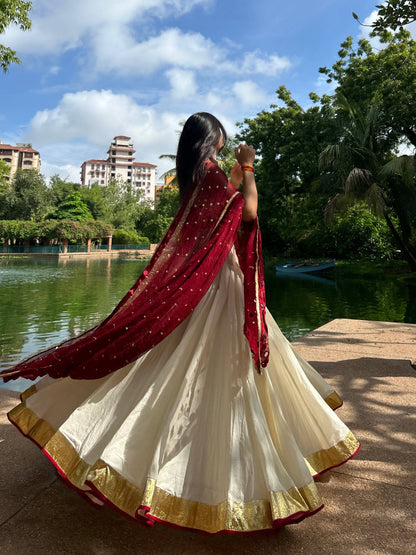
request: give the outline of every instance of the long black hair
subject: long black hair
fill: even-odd
[[[227,137],[225,129],[219,120],[211,114],[206,112],[198,112],[189,117],[184,126],[179,140],[176,159],[176,175],[179,186],[180,196],[182,203],[190,190],[202,181],[205,175],[205,161],[214,157],[221,137],[223,137],[223,144],[225,144]]]

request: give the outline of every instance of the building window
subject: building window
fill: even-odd
[[[32,161],[28,160],[24,160],[23,163],[25,165],[32,165]]]
[[[91,169],[94,169],[94,164],[91,164]]]

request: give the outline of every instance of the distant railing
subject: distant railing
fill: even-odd
[[[122,244],[116,245],[112,244],[112,250],[150,250],[151,247],[150,244]],[[107,248],[106,246],[103,247]]]
[[[62,252],[63,248],[62,245],[44,246],[19,246],[14,245],[14,246],[0,246],[0,252],[13,254],[26,253],[51,254],[56,254]]]
[[[63,253],[64,249],[63,245],[43,246],[36,246],[11,245],[7,246],[0,246],[0,253],[13,254],[27,253],[38,254],[56,254]],[[151,250],[151,244],[123,244],[121,245],[112,245],[111,250]],[[87,245],[73,245],[69,244],[67,247],[67,253],[80,253],[87,252]],[[98,251],[108,251],[108,245],[98,245],[100,246],[91,245],[91,252]]]

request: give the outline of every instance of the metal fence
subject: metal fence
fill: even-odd
[[[38,254],[56,254],[63,253],[63,245],[43,246],[22,246],[10,245],[6,246],[0,247],[0,252],[11,254],[29,253]],[[129,244],[127,245],[112,245],[112,250],[150,250],[150,244]],[[78,253],[87,252],[87,245],[68,245],[67,250],[68,253]],[[99,250],[108,251],[108,245],[101,245],[97,246],[91,245],[91,252]]]
[[[112,250],[150,250],[150,244],[121,244],[119,245],[112,245]],[[107,248],[107,245],[102,247]]]
[[[57,254],[63,252],[63,248],[62,245],[46,246],[18,246],[14,245],[12,246],[6,246],[0,247],[0,252],[13,254],[24,253],[52,254]]]

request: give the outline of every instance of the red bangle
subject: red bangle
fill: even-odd
[[[244,172],[244,170],[250,171],[254,173],[254,167],[250,165],[242,165],[241,168]]]

